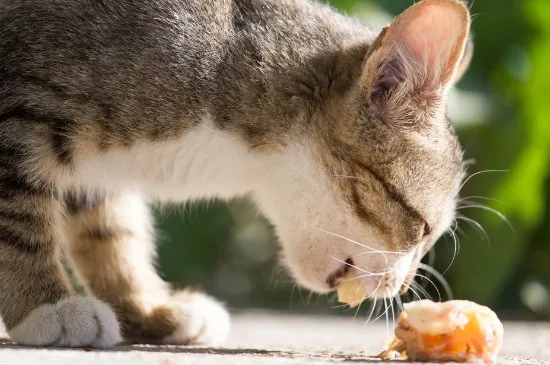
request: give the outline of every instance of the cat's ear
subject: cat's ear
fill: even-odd
[[[425,0],[412,6],[396,18],[389,26],[384,29],[369,50],[364,66],[363,77],[373,102],[379,102],[389,98],[396,89],[400,94],[422,90],[427,91],[442,91],[459,79],[467,68],[471,50],[466,47],[468,43],[470,20],[469,11],[460,0]]]
[[[473,57],[474,47],[473,40],[470,34],[467,40],[466,44],[464,48],[463,54],[453,78],[452,83],[454,84],[458,82],[463,77],[467,70],[470,64]]]

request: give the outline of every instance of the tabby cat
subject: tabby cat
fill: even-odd
[[[298,283],[315,292],[331,292],[341,276],[353,266],[367,291],[374,297],[394,296],[407,287],[421,257],[451,224],[463,171],[462,152],[446,113],[447,92],[466,70],[471,55],[469,11],[460,0],[426,0],[413,5],[379,33],[321,3],[305,0],[0,0],[0,312],[11,338],[19,344],[109,348],[121,340],[181,344],[220,343],[229,333],[229,316],[221,304],[201,292],[171,290],[154,269],[153,226],[146,202],[251,196],[274,225],[282,247],[283,260]],[[89,295],[76,296],[60,261],[63,250]]]

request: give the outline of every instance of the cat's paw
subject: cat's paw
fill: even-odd
[[[176,294],[172,297],[173,303],[171,306],[173,313],[177,320],[178,325],[175,331],[171,334],[162,338],[161,342],[167,344],[206,345],[219,345],[227,338],[230,328],[230,316],[226,309],[218,302],[212,298],[199,292],[192,292],[184,291]]]
[[[114,346],[120,340],[119,325],[113,311],[104,303],[94,298],[74,296],[63,299],[54,304],[45,304],[35,309],[16,326],[9,331],[10,337],[16,342],[23,345],[40,346],[83,347],[106,348]]]

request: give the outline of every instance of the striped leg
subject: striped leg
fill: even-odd
[[[111,196],[101,199],[92,199],[88,197],[70,197],[68,204],[71,218],[67,224],[66,230],[69,241],[69,255],[78,274],[89,291],[112,306],[120,319],[124,335],[128,341],[137,342],[187,344],[208,343],[217,343],[224,339],[228,332],[229,320],[227,313],[218,303],[201,293],[185,291],[174,295],[166,284],[158,275],[154,266],[155,247],[153,243],[151,218],[147,206],[138,196],[127,192],[116,196]]]
[[[21,152],[21,148],[15,145],[9,146],[4,144],[0,149],[0,313],[12,339],[21,344],[42,346],[49,345],[78,347],[83,346],[106,347],[111,346],[118,340],[118,325],[112,311],[104,304],[96,299],[72,296],[71,288],[60,261],[60,247],[63,205],[48,186],[31,183],[21,172],[19,167]]]

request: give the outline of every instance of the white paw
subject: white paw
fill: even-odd
[[[95,298],[74,296],[63,299],[54,304],[45,304],[35,309],[15,327],[9,331],[10,337],[16,342],[24,345],[41,346],[83,347],[106,348],[114,346],[120,340],[119,326],[114,313],[107,305]]]
[[[162,342],[168,344],[209,345],[219,345],[227,338],[230,328],[230,317],[226,309],[218,302],[212,298],[204,294],[196,292],[184,292],[173,297],[176,302],[173,308],[180,324],[177,330],[171,335],[163,338]]]

